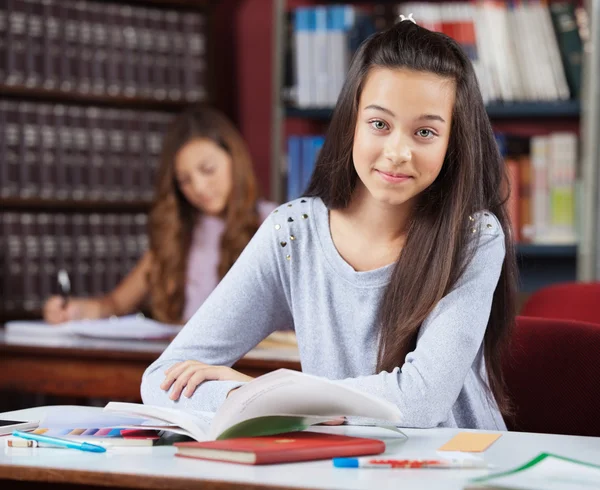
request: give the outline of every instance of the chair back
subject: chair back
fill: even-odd
[[[571,320],[536,318],[518,316],[510,348],[503,360],[503,372],[514,411],[514,417],[506,421],[510,430],[529,432],[600,436],[600,326]]]
[[[527,316],[562,319],[567,319],[600,324],[600,282],[585,283],[581,282],[569,282],[548,286],[540,289],[531,295],[525,303],[520,313],[522,316]]]

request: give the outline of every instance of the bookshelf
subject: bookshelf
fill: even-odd
[[[213,101],[211,26],[213,1],[198,0],[6,0],[0,9],[0,324],[7,319],[39,317],[44,298],[56,292],[56,273],[63,268],[69,271],[74,295],[99,295],[112,289],[148,248],[147,216],[153,197],[154,177],[164,133],[174,114],[190,103]]]
[[[285,200],[287,162],[286,155],[286,138],[291,132],[306,133],[323,132],[333,111],[333,107],[298,107],[289,103],[289,94],[284,89],[288,77],[285,58],[291,53],[287,41],[291,39],[288,24],[291,20],[290,12],[298,7],[331,6],[332,1],[314,1],[274,0],[274,14],[273,75],[271,154],[271,194],[274,199]],[[487,105],[487,112],[494,126],[501,127],[503,132],[512,126],[525,129],[528,137],[539,133],[547,136],[555,128],[561,131],[567,130],[581,135],[580,146],[585,147],[586,143],[584,139],[589,132],[585,126],[589,106],[575,97],[566,100],[512,101],[495,102],[492,97]],[[517,249],[518,258],[521,274],[521,291],[527,293],[551,283],[583,279],[581,260],[582,251],[578,245],[564,245],[540,243],[519,243]],[[383,11],[394,12],[396,5],[380,1],[379,16]],[[589,202],[580,208],[580,223],[584,222],[585,216],[592,212]],[[591,184],[582,180],[583,198],[591,201],[587,189]],[[351,1],[346,3],[350,5],[364,6],[365,2]],[[584,84],[582,99],[589,100]],[[451,4],[443,0],[439,0],[432,5]],[[592,6],[587,5],[590,15]],[[588,251],[590,245],[583,247]],[[584,63],[589,64],[589,57]]]

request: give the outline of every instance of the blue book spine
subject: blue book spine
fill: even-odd
[[[302,186],[302,150],[302,138],[298,136],[290,136],[288,139],[288,164],[287,187],[287,200],[292,200],[300,197]]]
[[[306,185],[307,187],[311,177],[312,177],[319,153],[323,145],[325,140],[324,136],[319,135],[312,137],[312,152],[311,165],[309,169],[307,169],[307,176]]]

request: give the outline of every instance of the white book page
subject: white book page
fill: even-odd
[[[161,429],[188,435],[198,441],[203,441],[208,440],[209,427],[213,418],[213,414],[209,412],[189,412],[176,409],[131,403],[115,402],[109,402],[104,409],[105,412],[115,412],[144,417],[169,423],[185,431],[174,430],[176,427],[168,427],[160,426]],[[144,429],[157,428],[149,425],[144,425]]]
[[[227,429],[243,421],[257,417],[278,415],[311,416],[316,418],[343,416],[359,416],[388,421],[392,423],[399,420],[401,416],[399,409],[390,402],[352,388],[336,384],[326,379],[290,370],[281,369],[262,376],[238,389],[229,396],[216,414],[209,433],[210,439],[215,439]]]
[[[31,337],[44,336],[73,335],[73,331],[68,323],[66,323],[55,325],[51,325],[43,321],[18,321],[10,321],[5,323],[5,331],[7,335],[16,336],[33,336]]]
[[[183,327],[179,325],[164,324],[135,315],[123,316],[125,317],[93,320],[77,320],[55,325],[51,325],[43,321],[16,321],[8,322],[5,327],[7,333],[18,335],[56,335],[60,334],[77,335],[87,337],[107,339],[166,339],[174,337]]]

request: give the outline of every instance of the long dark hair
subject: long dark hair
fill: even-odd
[[[151,310],[153,317],[160,321],[171,323],[181,323],[185,299],[185,285],[189,251],[194,227],[201,211],[188,202],[179,188],[175,176],[175,156],[182,147],[192,140],[200,138],[211,140],[226,151],[232,159],[232,190],[225,211],[225,229],[221,237],[220,257],[218,267],[218,275],[221,279],[233,264],[258,228],[259,220],[256,204],[258,196],[256,181],[249,152],[241,135],[227,117],[216,110],[200,104],[189,108],[176,117],[165,136],[157,177],[156,198],[151,210],[149,222],[150,248],[152,259],[150,273],[150,288]]]
[[[431,186],[421,193],[411,220],[405,244],[394,269],[380,307],[379,316],[381,326],[377,371],[390,371],[401,365],[406,354],[414,347],[419,328],[438,302],[451,291],[473,256],[474,248],[469,246],[473,237],[469,216],[481,210],[488,210],[496,215],[505,233],[506,254],[499,281],[493,296],[493,302],[484,340],[484,353],[489,381],[489,389],[503,414],[510,414],[510,409],[501,369],[501,356],[513,326],[516,312],[516,292],[517,270],[509,220],[505,207],[507,175],[504,163],[499,153],[473,68],[468,58],[457,43],[446,35],[429,31],[409,21],[402,21],[384,31],[373,35],[361,45],[353,60],[329,126],[326,140],[321,150],[306,195],[320,197],[329,209],[344,208],[349,205],[358,177],[352,161],[352,152],[359,100],[367,76],[372,68],[406,69],[435,74],[456,81],[456,94],[450,138],[441,172]]]

